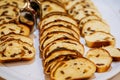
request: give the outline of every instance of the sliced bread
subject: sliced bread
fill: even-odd
[[[98,10],[96,8],[92,3],[88,2],[78,2],[76,3],[68,10],[68,14],[73,15],[74,13],[74,11],[76,11],[87,8],[92,8],[96,10]]]
[[[97,69],[95,70],[98,72],[104,72],[108,71],[108,70],[110,67],[112,62],[112,58],[109,53],[109,52],[104,49],[100,48],[93,48],[95,49],[90,49],[87,53],[86,57],[96,64]]]
[[[0,4],[1,2],[0,6],[6,6],[11,5],[19,8],[20,9],[24,7],[26,0],[0,0]]]
[[[87,22],[91,20],[100,20],[102,19],[94,15],[90,16],[88,16],[81,19],[79,23],[79,28],[81,33],[82,31],[83,25]]]
[[[17,17],[7,16],[0,16],[0,25],[7,23],[13,22],[16,23],[17,21]]]
[[[7,41],[2,44],[0,44],[0,62],[11,62],[23,60],[30,60],[34,58],[35,54],[35,48],[27,43],[23,42],[19,40],[10,40],[12,41]]]
[[[42,11],[42,18],[49,13],[54,12],[66,12],[63,6],[62,5],[61,6],[59,2],[59,4],[54,2],[51,0],[46,0],[41,3]]]
[[[65,48],[69,50],[73,50],[80,53],[82,56],[84,53],[84,48],[82,44],[74,40],[66,40],[62,39],[64,40],[57,40],[52,42],[44,48],[43,53],[42,51],[43,59],[44,59],[48,57],[50,54],[51,56],[51,52],[52,52],[59,48],[60,49]]]
[[[80,38],[80,36],[77,32],[76,34],[76,31],[72,30],[71,27],[62,25],[52,25],[52,26],[44,30],[43,33],[40,34],[41,38],[42,39],[50,33],[52,32],[56,32],[60,31],[61,32],[65,32],[71,34],[73,34],[74,37],[78,39]]]
[[[120,50],[119,49],[112,46],[109,46],[105,47],[101,47],[104,49],[108,51],[113,59],[113,61],[120,61]]]
[[[91,0],[62,0],[62,1],[64,5],[66,10],[68,10],[72,8],[76,3],[86,3],[93,4]]]
[[[1,37],[8,34],[13,33],[19,34],[27,36],[29,36],[30,32],[29,28],[27,26],[20,24],[8,23],[9,24],[5,24],[1,25],[0,30],[0,37]]]
[[[73,9],[72,13],[73,11],[73,15],[72,15],[74,18],[75,19],[78,21],[80,21],[82,18],[93,15],[97,16],[101,18],[101,14],[96,10],[91,8],[84,8],[86,9],[82,9],[74,11]],[[70,15],[71,15],[71,14],[70,13]]]
[[[59,63],[58,64],[56,68],[52,70],[50,75],[51,77],[51,79],[56,80],[78,80],[85,79],[89,78],[93,76],[96,70],[96,68],[95,64],[88,60],[89,59],[83,58],[76,58],[78,59],[73,59],[66,61],[62,61]]]
[[[0,44],[1,44],[7,41],[14,40],[20,40],[27,43],[31,45],[33,45],[33,40],[30,38],[26,36],[17,34],[8,34],[6,35],[1,37],[0,40]]]
[[[40,23],[39,24],[40,31],[42,29],[43,25],[47,24],[54,21],[61,20],[69,22],[77,26],[79,25],[77,23],[72,17],[68,16],[69,15],[61,12],[53,12],[51,13],[50,13],[44,17]]]
[[[9,5],[5,6],[7,5],[3,6],[1,6],[0,9],[0,16],[8,16],[17,17],[19,14],[19,9],[16,7]]]
[[[68,56],[69,55],[73,56],[84,57],[78,52],[73,51],[75,50],[70,50],[63,48],[65,49],[56,49],[55,51],[51,52],[51,55],[47,57],[44,61],[44,65],[45,65],[54,60],[62,56]]]
[[[91,48],[99,47],[108,46],[115,46],[115,41],[116,43],[115,39],[111,34],[99,31],[100,32],[94,32],[93,34],[86,36],[85,37],[86,45]]]
[[[43,26],[44,27],[40,30],[40,34],[41,34],[45,31],[44,30],[54,25],[63,25],[69,28],[75,30],[73,31],[78,32],[76,33],[80,35],[80,32],[78,26],[76,26],[73,24],[69,22],[61,20],[56,20],[58,21],[51,22]]]
[[[83,25],[82,32],[82,36],[90,35],[91,34],[97,31],[102,31],[108,33],[110,33],[110,27],[105,23],[101,21],[97,20],[91,20],[87,22]]]
[[[79,41],[79,40],[75,38],[75,37],[68,33],[62,32],[54,32],[56,33],[51,33],[46,36],[41,40],[40,41],[40,50],[42,51],[47,45],[56,40],[63,39],[72,39],[78,41]]]

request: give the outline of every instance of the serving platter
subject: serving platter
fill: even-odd
[[[0,77],[2,77],[8,80],[46,80],[44,73],[42,64],[42,60],[39,56],[40,52],[39,54],[39,39],[38,34],[39,36],[39,32],[37,29],[32,36],[34,40],[34,45],[36,49],[36,55],[34,60],[25,62],[21,62],[7,63],[4,64],[0,63]],[[116,40],[116,47],[119,48],[120,48],[120,4],[119,6],[120,0],[92,0],[102,15],[103,19],[110,25],[111,30],[111,34],[115,36]],[[120,62],[113,62],[111,67],[108,72],[102,73],[95,73],[95,75],[89,80],[106,80],[111,78],[115,75],[120,72]],[[85,43],[84,39],[81,38],[81,43],[85,45]],[[89,50],[89,48],[85,46],[85,51]]]

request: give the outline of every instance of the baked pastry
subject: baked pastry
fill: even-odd
[[[90,49],[87,53],[86,57],[96,64],[97,69],[95,70],[98,72],[106,72],[110,67],[112,62],[112,58],[109,53],[109,52],[104,49],[100,48],[93,48],[95,49]]]
[[[86,8],[91,8],[96,10],[97,11],[96,7],[94,6],[95,5],[89,2],[78,2],[74,4],[68,11],[69,14],[70,12],[70,15],[76,14],[73,12],[76,11],[83,9],[82,10]]]
[[[14,40],[20,40],[27,43],[31,45],[33,45],[33,40],[30,38],[26,36],[18,34],[8,34],[6,35],[1,37],[0,40],[0,44],[1,44],[7,41]]]
[[[19,40],[10,40],[12,41],[7,41],[1,44],[0,45],[0,62],[11,62],[23,60],[26,61],[24,60],[29,60],[33,59],[35,55],[35,51],[34,47],[30,45],[27,43],[23,42]]]
[[[81,54],[82,55],[84,55],[84,48],[82,44],[74,40],[68,40],[70,39],[66,40],[62,39],[64,40],[57,40],[52,42],[44,48],[42,54],[42,58],[45,59],[50,55],[51,55],[51,52],[53,52],[57,49],[65,49],[63,48],[70,50],[72,50]]]
[[[1,6],[0,9],[0,16],[8,16],[17,17],[19,14],[19,9],[16,7],[9,5],[5,6],[7,5],[3,6]]]
[[[87,22],[83,25],[82,32],[82,36],[90,35],[91,34],[97,31],[102,31],[108,33],[110,33],[110,27],[105,23],[101,21],[97,20],[91,20]]]
[[[20,9],[24,7],[26,0],[0,0],[0,8],[2,6],[6,6],[11,5],[19,8]]]
[[[104,49],[108,51],[113,59],[113,61],[120,61],[120,50],[119,49],[112,46],[109,46],[105,47],[101,47]]]
[[[115,39],[112,35],[108,33],[102,32],[98,31],[100,32],[94,32],[93,34],[86,36],[85,37],[86,45],[91,48],[101,47],[106,46],[115,46]]]
[[[46,29],[40,34],[41,38],[42,39],[50,33],[52,32],[56,32],[60,31],[61,32],[65,32],[71,34],[73,34],[74,37],[78,39],[80,38],[80,36],[77,32],[76,34],[76,31],[72,30],[71,27],[62,25],[52,25],[52,26]]]
[[[54,12],[50,13],[44,17],[40,23],[39,24],[40,31],[42,29],[43,25],[45,25],[51,22],[58,21],[56,20],[61,20],[69,22],[75,25],[76,26],[78,26],[77,22],[71,17],[64,13],[60,12]]]
[[[87,8],[78,10],[73,9],[69,14],[69,15],[74,16],[72,17],[78,21],[80,21],[82,18],[93,15],[97,16],[101,18],[101,14],[96,10],[92,8]]]
[[[60,57],[61,56],[66,56],[70,55],[71,56],[75,56],[82,57],[82,55],[78,52],[73,51],[75,50],[70,50],[63,48],[65,49],[56,49],[55,51],[51,52],[51,55],[46,58],[43,63],[45,65],[50,63],[48,62],[50,62]]]
[[[59,2],[59,5],[57,2],[50,0],[43,0],[45,1],[41,2],[42,12],[42,18],[49,13],[54,12],[65,12],[66,14],[66,11],[63,6],[63,4],[62,6]]]
[[[66,21],[60,20],[56,20],[58,21],[51,22],[43,26],[44,27],[40,30],[40,34],[41,34],[45,31],[44,30],[54,25],[63,25],[71,29],[76,32],[76,33],[80,35],[79,27],[74,25],[75,24],[70,23]]]
[[[99,16],[91,15],[93,16],[88,16],[81,19],[79,23],[79,28],[81,33],[82,33],[82,29],[85,23],[91,20],[98,20],[102,21],[101,18],[97,17]]]
[[[59,61],[63,61],[67,59],[66,58],[65,56],[61,56],[58,58],[54,59],[54,61],[51,61],[44,65],[44,68],[43,66],[45,74],[50,74],[51,70],[54,69]]]
[[[40,41],[40,51],[44,51],[43,50],[47,45],[56,40],[63,39],[72,39],[78,41],[79,41],[79,40],[75,38],[75,37],[68,33],[64,32],[54,32],[56,33],[51,33],[46,36],[41,40]]]
[[[0,37],[1,37],[8,34],[12,33],[19,34],[27,36],[29,36],[30,32],[29,28],[27,26],[20,24],[8,23],[9,24],[5,24],[1,25],[0,30]]]
[[[64,5],[66,10],[68,10],[72,8],[76,3],[86,3],[93,4],[91,0],[62,0],[62,2]]]
[[[90,78],[92,76],[93,76],[96,70],[96,68],[95,64],[88,60],[89,59],[83,58],[76,58],[78,59],[73,59],[66,61],[62,61],[57,64],[59,65],[56,65],[56,68],[52,70],[50,75],[51,77],[51,79],[56,80],[78,80]]]

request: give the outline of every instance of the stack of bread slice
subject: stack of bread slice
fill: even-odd
[[[64,6],[66,9],[69,15],[70,15],[77,21],[79,25],[79,29],[81,33],[81,36],[84,37],[86,42],[87,46],[91,48],[96,47],[108,46],[110,45],[114,46],[115,44],[115,38],[111,35],[110,30],[110,28],[108,24],[103,20],[101,15],[99,11],[98,11],[96,7],[91,0],[64,0],[62,1],[64,5]]]
[[[11,62],[25,60],[30,60],[34,58],[35,54],[35,49],[33,45],[33,40],[29,37],[30,35],[30,26],[25,25],[20,23],[19,20],[20,9],[22,9],[23,8],[25,4],[25,0],[0,0],[0,62]]]
[[[96,67],[94,63],[86,58],[83,57],[84,53],[84,47],[80,42],[80,32],[77,21],[70,16],[64,11],[66,11],[64,7],[58,6],[61,4],[60,2],[56,0],[57,3],[56,4],[54,0],[43,0],[42,2],[41,0],[42,10],[42,19],[38,25],[40,33],[39,35],[40,37],[39,41],[40,41],[40,54],[43,61],[44,72],[47,74],[49,74],[51,79],[56,80],[68,80],[81,79],[85,79],[91,77],[93,77],[92,76],[96,70]],[[73,75],[73,73],[77,73],[77,75]],[[45,4],[48,7],[46,8],[45,9]]]
[[[79,29],[81,36],[85,39],[86,45],[87,47],[92,48],[94,49],[91,49],[87,52],[86,57],[96,64],[97,70],[95,71],[100,72],[105,72],[110,69],[108,68],[111,66],[112,60],[113,58],[113,61],[119,61],[120,59],[119,57],[120,53],[119,49],[115,48],[116,41],[115,37],[111,34],[110,29],[110,27],[102,17],[100,13],[97,9],[96,7],[91,0],[62,0],[62,2],[64,5],[65,9],[66,9],[68,14],[72,16],[77,22],[79,25]]]

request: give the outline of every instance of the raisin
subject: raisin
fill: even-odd
[[[70,80],[72,78],[70,77],[66,77],[65,80]]]
[[[11,43],[9,44],[8,45],[8,46],[12,46],[14,44]]]
[[[12,18],[7,16],[6,19],[12,19]]]
[[[2,16],[6,15],[8,12],[9,11],[5,11],[0,15]]]
[[[23,46],[23,47],[25,50],[29,50],[27,47]]]
[[[99,63],[95,65],[101,66],[105,65],[101,63],[102,64]]]
[[[30,54],[33,52],[31,51],[27,52]]]
[[[63,73],[64,75],[64,71],[60,71],[62,75]]]
[[[74,63],[74,65],[77,65],[77,63]]]
[[[4,32],[1,32],[2,35],[4,35]]]
[[[9,28],[9,30],[14,31],[16,30]]]

